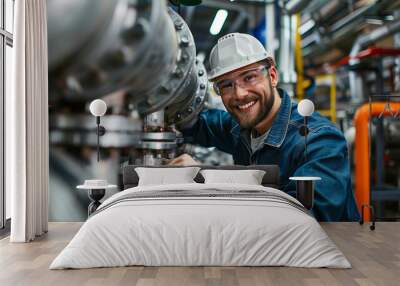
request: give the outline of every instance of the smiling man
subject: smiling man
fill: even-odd
[[[299,131],[303,123],[303,117],[297,112],[297,105],[284,90],[278,88],[278,75],[273,58],[258,40],[248,34],[233,33],[220,38],[210,55],[210,69],[209,78],[213,83],[216,93],[220,96],[228,112],[210,109],[200,113],[198,121],[191,127],[182,130],[186,141],[208,147],[214,146],[223,151],[232,154],[235,164],[243,165],[260,164],[278,164],[281,172],[281,190],[295,196],[295,183],[288,178],[292,176],[320,176],[322,180],[316,182],[313,212],[317,219],[323,221],[352,221],[360,219],[352,191],[347,146],[342,133],[327,119],[315,113],[308,120],[309,133],[307,137],[307,158],[305,158],[305,141]],[[185,153],[169,163],[175,165],[192,165],[198,163]]]

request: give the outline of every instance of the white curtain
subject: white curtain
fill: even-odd
[[[7,110],[6,115],[6,162],[8,169],[6,180],[6,186],[11,188],[11,233],[10,242],[26,242],[30,241],[46,232],[48,228],[48,113],[48,71],[47,48],[47,21],[46,0],[19,0],[15,2],[14,43],[14,53],[13,90],[10,97],[6,99]]]

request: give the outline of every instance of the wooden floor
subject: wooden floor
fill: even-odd
[[[400,223],[392,222],[378,223],[375,231],[370,231],[367,225],[361,226],[356,223],[335,223],[323,224],[324,228],[332,239],[344,253],[352,264],[353,268],[348,270],[330,269],[312,269],[281,267],[131,267],[76,270],[48,270],[49,264],[68,242],[80,227],[81,223],[50,223],[49,233],[43,237],[31,243],[23,244],[10,244],[7,237],[0,241],[0,286],[35,285],[66,285],[70,286],[81,285],[138,285],[142,286],[159,285],[175,286],[182,285],[253,285],[257,286],[268,285],[400,285]]]

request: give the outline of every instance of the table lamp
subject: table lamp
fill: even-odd
[[[312,209],[314,201],[314,185],[316,180],[321,180],[321,177],[307,176],[298,176],[296,177],[289,177],[290,180],[296,181],[296,197],[308,210]],[[314,111],[314,105],[312,101],[307,99],[305,99],[299,102],[297,109],[300,115],[304,117],[304,121],[303,125],[299,129],[300,134],[304,137],[305,151],[304,149],[305,162],[307,162],[307,136],[309,132],[308,126],[308,119]]]
[[[299,131],[302,136],[304,136],[305,142],[305,161],[307,161],[307,136],[309,132],[309,130],[307,126],[308,124],[308,119],[312,114],[314,111],[314,105],[312,101],[307,99],[303,99],[305,100],[300,101],[297,108],[300,115],[304,117],[304,122]]]
[[[96,117],[97,131],[96,129],[97,137],[97,160],[99,163],[99,137],[104,135],[105,133],[105,129],[104,127],[100,125],[100,117],[104,115],[106,113],[107,107],[106,103],[102,100],[101,99],[97,99],[93,101],[92,101],[89,107],[91,114]]]

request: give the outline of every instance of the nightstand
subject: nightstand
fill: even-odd
[[[289,179],[296,182],[296,197],[299,202],[302,203],[305,208],[309,210],[312,209],[314,201],[314,187],[315,181],[321,180],[321,178],[319,177],[309,177],[303,176],[301,177],[290,177]]]
[[[84,184],[82,185],[77,186],[78,189],[85,189],[88,191],[88,195],[91,201],[91,202],[88,207],[88,217],[97,210],[97,209],[101,204],[100,200],[104,197],[106,189],[111,188],[115,188],[118,186],[114,185],[109,185],[106,180],[93,179],[91,180],[85,180]]]

